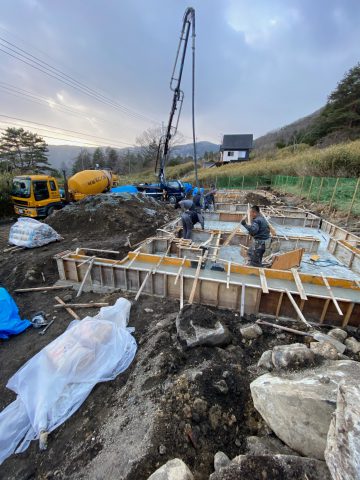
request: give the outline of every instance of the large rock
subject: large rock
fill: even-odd
[[[344,342],[347,337],[347,332],[339,328],[335,328],[328,332],[328,334],[329,336],[341,342]]]
[[[327,464],[334,480],[360,480],[360,388],[358,384],[347,381],[339,385],[336,410],[333,416],[328,433],[325,457]]]
[[[324,453],[331,416],[335,409],[338,386],[341,380],[353,379],[355,383],[360,383],[360,363],[353,361],[345,360],[329,361],[320,367],[299,372],[285,373],[268,373],[261,376],[251,383],[250,387],[254,405],[268,425],[281,440],[291,448],[303,455],[320,459],[324,459]]]
[[[147,480],[195,480],[191,472],[185,463],[180,459],[176,458],[171,460],[170,460],[165,464],[154,472]]]
[[[246,449],[248,454],[253,455],[276,455],[280,454],[285,455],[293,455],[298,456],[298,453],[291,449],[277,438],[270,436],[260,437],[254,436],[250,436],[246,438]]]
[[[293,480],[297,479],[320,480],[332,480],[327,468],[326,463],[312,458],[305,458],[297,456],[283,455],[264,455],[260,456],[252,455],[240,455],[233,460],[232,463],[216,472],[211,475],[209,480],[238,480],[242,479],[261,480],[278,480],[282,479]]]
[[[356,354],[360,352],[360,342],[358,341],[353,337],[350,337],[345,340],[345,342],[346,348],[353,353]]]
[[[337,350],[331,342],[326,341],[324,342],[311,342],[310,344],[310,348],[312,352],[321,357],[332,360],[337,360],[338,358],[338,352]]]
[[[249,340],[255,339],[263,334],[261,327],[257,324],[253,324],[244,327],[240,329],[240,332],[243,338]]]
[[[213,312],[201,305],[186,305],[179,314],[176,320],[177,333],[181,343],[182,343],[188,347],[195,347],[200,345],[207,346],[222,346],[230,343],[231,337],[229,330],[221,323]]]
[[[214,469],[217,473],[220,469],[221,468],[226,467],[229,463],[230,465],[230,460],[228,456],[223,452],[221,451],[219,451],[215,454],[214,459]]]
[[[303,344],[297,343],[288,345],[284,345],[274,346],[272,353],[272,362],[275,369],[292,369],[309,366],[313,364],[315,356],[313,352]]]

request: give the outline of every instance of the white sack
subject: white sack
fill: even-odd
[[[9,243],[18,246],[29,248],[35,248],[61,239],[62,238],[53,228],[46,224],[32,218],[20,217],[15,224],[11,227],[9,237]]]
[[[83,403],[96,383],[114,379],[118,374],[126,370],[133,360],[137,348],[135,339],[131,335],[132,328],[126,328],[129,317],[131,303],[127,300],[121,297],[113,306],[101,308],[99,314],[94,317],[87,317],[80,321],[73,321],[65,332],[34,356],[10,378],[7,387],[17,393],[17,399],[0,413],[0,465],[10,454],[25,451],[31,440],[38,439],[41,432],[51,432],[70,417]]]

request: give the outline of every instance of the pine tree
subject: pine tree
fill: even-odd
[[[83,170],[92,169],[92,160],[91,156],[89,152],[86,148],[82,148],[78,155],[77,156],[74,163],[72,167],[72,174],[74,174],[78,172]]]
[[[94,152],[93,154],[92,163],[93,168],[98,168],[100,169],[105,167],[106,166],[105,157],[103,150],[99,147],[97,147]]]
[[[47,156],[48,150],[47,145],[43,138],[32,132],[26,131],[22,128],[16,128],[10,127],[5,130],[0,139],[0,159],[4,162],[8,162],[12,170],[15,170],[21,173],[41,173],[45,171],[51,171],[52,169],[49,164]]]

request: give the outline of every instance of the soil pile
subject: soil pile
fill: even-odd
[[[173,207],[157,201],[150,197],[125,194],[125,195],[104,194],[88,197],[78,202],[69,205],[44,220],[59,233],[64,234],[71,232],[75,236],[82,236],[86,238],[101,238],[123,234],[131,234],[131,240],[141,240],[154,233],[154,229],[168,222],[175,214]]]

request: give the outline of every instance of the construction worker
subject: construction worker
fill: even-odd
[[[265,218],[261,215],[259,207],[255,205],[250,208],[250,217],[252,221],[251,225],[246,224],[246,217],[244,217],[241,223],[246,229],[253,240],[248,252],[250,263],[251,266],[262,267],[262,259],[265,251],[268,247],[271,241],[270,234],[270,228]]]
[[[217,192],[217,191],[214,184],[212,184],[211,183],[209,192],[206,193],[205,198],[205,209],[207,209],[211,211],[215,211],[215,195]]]
[[[175,209],[181,208],[182,212],[181,218],[182,222],[183,230],[183,239],[191,239],[191,235],[193,227],[196,223],[200,223],[204,230],[204,219],[200,212],[196,211],[194,203],[191,199],[191,195],[189,193],[185,200],[181,200],[175,205]]]

